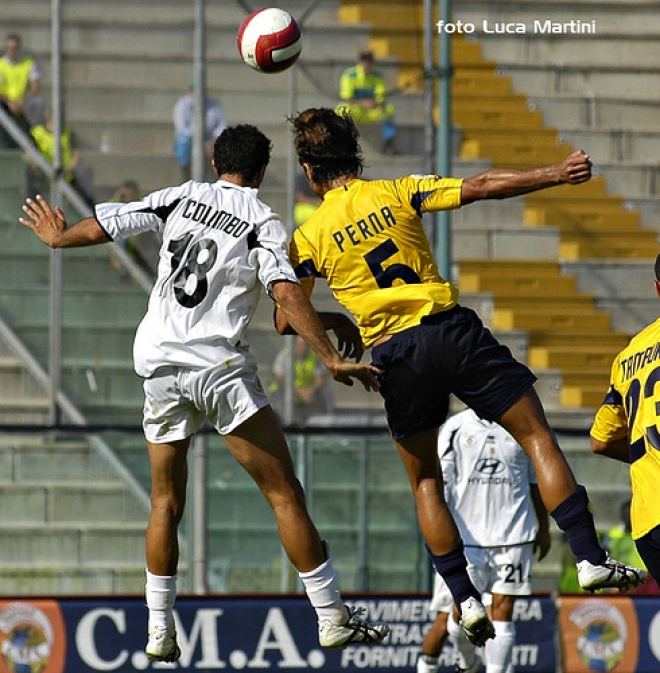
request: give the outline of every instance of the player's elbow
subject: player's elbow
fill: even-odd
[[[608,446],[607,444],[591,436],[590,439],[590,446],[592,453],[600,455],[606,454]]]

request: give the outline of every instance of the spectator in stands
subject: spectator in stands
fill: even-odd
[[[22,55],[22,40],[19,34],[11,33],[6,36],[4,43],[4,52],[0,62],[0,104],[7,111],[23,130],[27,132],[30,127],[38,123],[43,123],[45,108],[43,100],[39,95],[41,75],[37,63],[32,57]],[[0,125],[0,147],[17,147],[13,139]]]
[[[292,423],[303,425],[311,415],[317,414],[332,413],[332,403],[331,394],[326,385],[326,371],[316,354],[302,337],[296,335],[293,340],[293,396]],[[274,383],[272,389],[272,402],[281,419],[283,417],[285,388],[289,363],[289,348],[285,347],[277,355],[273,364]]]
[[[342,102],[337,106],[337,112],[348,112],[357,124],[380,124],[383,143],[383,151],[388,154],[397,154],[395,143],[397,128],[394,120],[395,110],[393,105],[387,101],[387,86],[384,78],[380,72],[374,69],[374,56],[372,51],[363,51],[359,55],[357,64],[344,71],[341,76],[339,96]]]
[[[131,203],[139,200],[140,196],[139,186],[137,181],[133,179],[126,179],[120,184],[112,195],[111,202],[118,203]]]
[[[94,204],[93,171],[90,165],[84,162],[74,134],[63,118],[61,133],[61,158],[63,174],[91,208]],[[45,123],[32,126],[30,132],[35,142],[37,147],[47,160],[52,164],[55,157],[55,142],[52,112],[48,111],[46,115]]]
[[[516,597],[531,594],[532,563],[534,552],[538,550],[540,562],[547,554],[551,545],[548,514],[541,500],[534,469],[530,459],[509,433],[496,423],[481,419],[469,408],[450,417],[439,433],[438,448],[447,505],[456,521],[465,544],[469,575],[485,601],[491,601],[491,611],[496,637],[487,641],[484,649],[486,673],[504,673],[511,665],[516,633],[513,611]],[[453,637],[458,653],[457,671],[475,673],[481,668],[481,659],[458,623],[458,615],[446,583],[436,574],[431,609],[438,614],[424,639],[417,665],[417,673],[437,673],[438,659],[448,635]]]
[[[246,346],[245,332],[255,311],[263,286],[301,335],[311,344],[334,379],[351,386],[356,378],[369,390],[378,386],[375,367],[346,361],[333,346],[320,319],[300,287],[285,251],[286,226],[256,195],[270,159],[271,143],[255,126],[243,125],[227,128],[215,141],[213,163],[218,179],[212,183],[191,181],[149,194],[138,202],[96,204],[94,215],[69,227],[60,208],[54,210],[42,196],[26,201],[20,221],[52,248],[101,244],[146,231],[158,230],[163,236],[159,274],[150,297],[147,312],[136,333],[134,351],[136,373],[144,379],[144,427],[151,470],[151,511],[146,536],[147,572],[146,596],[149,613],[149,637],[146,652],[151,660],[173,662],[180,658],[173,613],[179,556],[177,531],[184,511],[187,485],[187,456],[193,434],[208,420],[216,427],[235,459],[251,476],[274,511],[284,550],[297,570],[318,618],[320,645],[339,650],[349,643],[370,645],[382,641],[390,630],[385,624],[367,622],[343,603],[330,557],[307,510],[304,493],[297,478],[287,442],[259,380],[255,359]],[[346,357],[361,357],[362,346],[354,323],[338,312],[332,325]]]
[[[312,191],[304,175],[300,173],[296,178],[295,185],[294,225],[298,226],[302,225],[320,205],[321,201],[317,195]]]
[[[195,128],[195,81],[193,77],[189,83],[190,88],[188,93],[182,96],[176,101],[173,111],[173,119],[175,136],[173,150],[181,170],[182,181],[191,180],[192,150]],[[214,141],[222,132],[227,125],[223,108],[219,100],[215,97],[207,96],[205,100],[205,119],[204,146],[206,156],[209,160],[206,167],[209,178],[214,178],[210,165],[210,159],[212,158]]]
[[[630,511],[631,535],[636,547],[648,570],[656,581],[660,583],[660,508],[657,503],[660,490],[660,437],[658,427],[657,381],[660,373],[657,356],[660,339],[660,318],[632,338],[630,342],[617,356],[612,364],[609,389],[602,404],[597,411],[591,430],[591,448],[593,452],[629,464],[632,489],[632,498]],[[660,254],[656,257],[654,286],[656,294],[660,297]]]

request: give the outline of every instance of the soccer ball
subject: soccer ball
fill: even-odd
[[[277,73],[286,70],[296,62],[302,50],[302,36],[300,28],[295,19],[287,11],[272,7],[257,10],[250,14],[242,23],[237,34],[237,42],[238,50],[244,62],[255,70],[264,73]]]

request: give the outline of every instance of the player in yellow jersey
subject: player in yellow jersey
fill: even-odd
[[[550,429],[534,386],[535,376],[490,334],[474,311],[457,304],[457,289],[439,275],[420,216],[425,212],[457,208],[479,200],[512,197],[561,184],[577,184],[590,180],[592,164],[587,154],[578,150],[560,164],[527,170],[492,169],[465,179],[411,176],[393,180],[362,181],[362,159],[357,128],[351,118],[325,108],[306,110],[291,120],[297,154],[311,187],[324,202],[294,234],[291,249],[292,263],[306,292],[311,294],[315,277],[325,277],[337,300],[355,316],[365,347],[372,347],[373,364],[381,371],[380,382],[390,429],[406,469],[416,501],[419,524],[436,569],[445,580],[460,611],[464,630],[471,641],[482,645],[494,631],[467,573],[461,538],[443,498],[437,452],[437,434],[448,413],[450,392],[455,394],[482,418],[499,422],[518,442],[534,462],[543,503],[567,537],[577,559],[581,585],[589,589],[633,586],[644,580],[644,572],[610,560],[598,540],[585,488],[579,486]],[[277,331],[290,331],[284,314],[276,311]]]
[[[601,406],[598,410],[591,431],[591,447],[594,452],[629,464],[632,488],[631,515],[632,536],[641,557],[654,579],[660,582],[660,509],[658,497],[660,490],[660,421],[658,410],[660,399],[660,320],[657,319],[634,337],[615,359],[612,365],[609,389]],[[660,298],[660,254],[655,261],[655,290]]]

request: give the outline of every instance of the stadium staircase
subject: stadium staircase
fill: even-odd
[[[587,418],[603,398],[612,359],[629,337],[629,331],[613,328],[612,314],[589,292],[578,292],[578,280],[565,272],[573,262],[585,265],[609,261],[642,260],[649,267],[658,250],[658,229],[642,226],[640,213],[621,195],[610,193],[606,178],[599,177],[582,186],[556,188],[526,196],[521,220],[527,227],[556,229],[559,237],[554,264],[524,260],[475,259],[454,255],[459,269],[457,280],[466,303],[466,293],[485,292],[492,294],[491,326],[496,330],[522,329],[528,333],[529,363],[535,371],[558,370],[561,375],[560,405],[567,410],[585,408]],[[531,102],[527,93],[517,92],[513,77],[503,73],[498,58],[484,58],[481,41],[454,34],[452,41],[452,124],[460,129],[460,158],[465,159],[487,159],[493,167],[525,168],[562,161],[575,148],[568,140],[572,136],[589,150],[590,134],[568,133],[545,123],[545,111],[541,101]],[[391,2],[385,7],[374,0],[342,0],[340,19],[349,22],[366,22],[373,27],[369,44],[378,59],[399,58],[402,64],[397,84],[408,91],[421,89],[423,2]],[[532,21],[540,16],[568,20],[560,3],[549,1],[521,9],[520,3],[460,3],[455,6],[456,19],[481,25],[482,20],[508,22]],[[510,55],[520,37],[491,36],[487,46],[499,57],[508,57],[507,64],[518,63],[517,72],[525,69]],[[581,62],[573,66],[587,80],[584,50],[567,47],[560,53]],[[609,3],[597,7],[611,23],[620,17],[623,3]],[[571,18],[594,19],[596,5],[586,2],[581,11],[571,6]],[[551,39],[534,35],[527,46],[554,49]],[[530,57],[538,73],[544,62]]]

